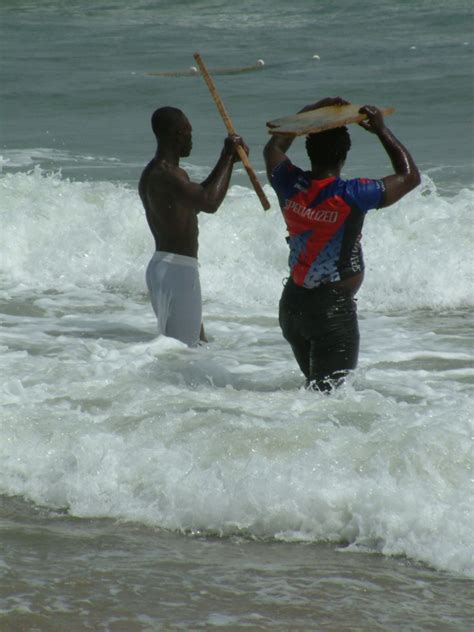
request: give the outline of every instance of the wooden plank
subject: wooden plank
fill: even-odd
[[[293,137],[315,133],[353,123],[359,123],[368,118],[366,114],[360,114],[359,112],[361,105],[350,104],[348,105],[335,105],[324,107],[294,115],[272,120],[266,123],[270,134],[289,136]],[[391,114],[395,111],[394,108],[381,108],[381,112],[386,116]]]

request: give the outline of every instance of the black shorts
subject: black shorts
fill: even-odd
[[[307,384],[322,390],[329,390],[334,382],[340,382],[346,374],[357,366],[359,347],[359,336],[356,303],[350,292],[344,289],[330,285],[324,285],[314,289],[307,289],[296,285],[290,277],[285,286],[279,305],[279,320],[283,335],[290,344],[296,359],[307,380]]]

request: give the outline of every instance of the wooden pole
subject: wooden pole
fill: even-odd
[[[204,78],[229,134],[235,135],[236,133],[232,122],[226,110],[222,100],[218,92],[213,80],[208,71],[199,53],[195,52],[194,57]],[[270,204],[251,165],[244,148],[238,145],[237,150],[238,154],[246,170],[255,191],[265,211],[270,208]]]

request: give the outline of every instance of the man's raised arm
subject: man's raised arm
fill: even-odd
[[[219,159],[211,173],[199,186],[204,191],[204,197],[207,202],[205,206],[199,205],[195,207],[198,210],[210,213],[214,213],[219,207],[223,200],[228,189],[234,163],[240,160],[237,151],[237,146],[242,146],[248,155],[248,148],[241,137],[238,135],[230,135],[224,140],[224,145]]]
[[[151,188],[157,187],[155,195],[158,199],[162,194],[163,181],[173,200],[177,202],[181,208],[193,211],[201,211],[209,213],[215,213],[221,204],[227,192],[234,163],[238,158],[236,147],[240,145],[247,149],[240,136],[228,136],[225,140],[221,154],[212,172],[204,182],[200,183],[192,182],[183,170],[170,169],[161,174],[160,183],[150,182]]]
[[[382,178],[385,186],[385,191],[383,201],[380,207],[386,207],[392,205],[417,186],[420,184],[420,173],[412,157],[408,151],[385,125],[383,116],[379,109],[373,106],[366,105],[360,109],[360,112],[368,115],[368,120],[360,122],[360,126],[368,131],[377,135],[392,163],[395,174]]]

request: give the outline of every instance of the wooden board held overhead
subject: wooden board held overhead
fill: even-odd
[[[315,133],[353,123],[358,123],[368,118],[366,114],[360,114],[359,112],[361,105],[350,104],[348,105],[335,105],[324,107],[294,115],[272,120],[266,123],[270,134],[284,135],[293,137]],[[380,108],[384,116],[392,114],[395,108]]]

